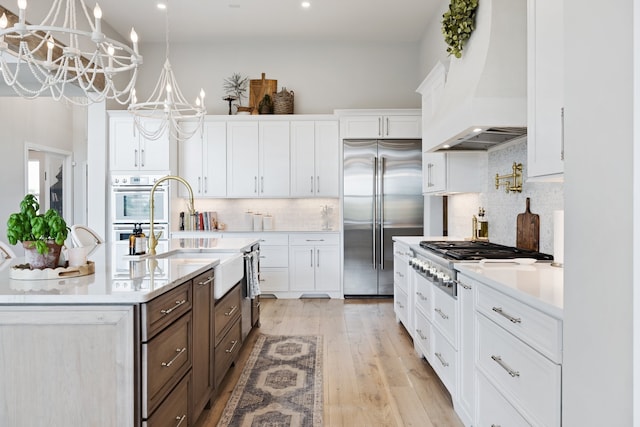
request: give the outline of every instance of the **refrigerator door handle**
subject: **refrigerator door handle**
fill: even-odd
[[[377,174],[378,170],[378,158],[374,156],[373,175],[373,192],[372,215],[372,262],[374,270],[377,270],[377,246],[376,242],[377,216],[377,182],[378,178]]]
[[[385,162],[385,158],[380,156],[380,170],[378,171],[379,181],[377,199],[379,207],[379,214],[380,236],[380,263],[379,261],[380,270],[384,270],[384,184]]]

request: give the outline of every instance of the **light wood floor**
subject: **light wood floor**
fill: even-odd
[[[251,332],[243,348],[235,367],[230,370],[211,409],[205,410],[196,427],[215,427],[259,333],[279,335],[321,334],[324,338],[324,425],[332,427],[347,426],[463,426],[452,409],[450,396],[428,363],[417,357],[410,337],[402,325],[395,322],[392,299],[293,299],[287,300],[263,299],[261,307],[261,327]]]

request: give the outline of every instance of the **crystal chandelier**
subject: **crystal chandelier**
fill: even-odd
[[[138,102],[133,88],[132,102],[127,109],[133,114],[136,126],[142,136],[149,140],[157,140],[163,135],[169,135],[178,142],[184,141],[192,137],[202,126],[206,110],[204,103],[205,92],[202,88],[195,101],[195,105],[190,104],[183,95],[174,76],[169,59],[169,22],[168,11],[165,15],[166,41],[166,58],[158,81],[149,99],[145,102]],[[190,122],[196,125],[187,127],[181,125],[181,122]],[[167,9],[166,5],[160,8]]]
[[[138,67],[142,62],[142,57],[138,52],[138,37],[133,28],[131,32],[132,47],[105,36],[101,29],[102,11],[97,3],[93,9],[93,21],[83,0],[55,0],[43,21],[37,25],[27,24],[26,17],[27,0],[18,0],[19,16],[1,7],[0,28],[0,59],[1,73],[6,84],[14,89],[17,94],[25,98],[35,98],[41,95],[49,95],[57,100],[65,99],[75,104],[85,105],[111,98],[122,104],[130,103],[131,91],[135,84]],[[78,15],[80,11],[86,21],[83,28],[78,27]],[[122,83],[120,87],[116,86],[115,78]]]

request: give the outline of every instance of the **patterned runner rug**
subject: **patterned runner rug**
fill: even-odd
[[[323,424],[322,416],[323,412],[322,353],[323,345],[321,336],[280,336],[260,335],[218,423],[218,427],[238,427],[242,426],[261,427],[271,426],[286,427],[317,427]]]

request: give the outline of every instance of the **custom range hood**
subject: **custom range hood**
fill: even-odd
[[[445,85],[432,117],[424,121],[423,144],[428,151],[483,150],[525,135],[527,118],[527,0],[480,0],[476,17],[476,28],[464,48],[461,58],[451,57]]]

